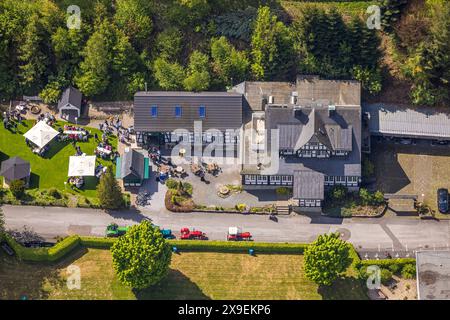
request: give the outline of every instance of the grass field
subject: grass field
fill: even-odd
[[[292,18],[295,19],[299,17],[302,9],[309,7],[314,6],[327,10],[334,8],[339,12],[346,18],[349,18],[355,16],[363,17],[366,15],[366,11],[369,6],[378,2],[374,1],[344,1],[340,2],[336,1],[317,2],[311,1],[306,2],[298,1],[281,1],[281,5]]]
[[[0,162],[11,157],[18,156],[30,162],[32,174],[31,175],[30,188],[47,189],[53,187],[64,191],[64,183],[67,179],[69,161],[69,157],[75,155],[75,150],[70,142],[59,142],[55,140],[50,143],[50,149],[47,153],[44,158],[32,153],[30,149],[26,144],[23,134],[32,128],[34,122],[30,121],[26,121],[18,127],[18,133],[13,133],[4,128],[2,124],[0,127]],[[88,197],[95,197],[96,193],[95,189],[97,182],[96,177],[87,177],[84,188],[80,190],[80,193]],[[88,142],[77,142],[83,152],[93,156],[97,143],[92,136]],[[117,147],[117,137],[111,135],[110,142],[114,147]],[[97,160],[101,163],[114,168],[115,164],[110,161]],[[98,129],[92,128],[88,128],[92,134],[97,133],[101,138],[101,133]],[[58,127],[64,126],[64,122],[60,122],[54,127],[57,131]]]
[[[198,253],[184,253],[173,255],[169,276],[158,285],[143,291],[135,291],[121,284],[115,276],[109,250],[83,249],[54,266],[30,264],[19,262],[0,253],[0,299],[20,299],[23,295],[30,299],[309,299],[368,299],[360,282],[351,277],[339,280],[332,287],[326,288],[319,287],[304,277],[303,257],[299,255],[260,255],[253,257],[246,254]],[[66,268],[71,264],[79,267],[81,271],[81,290],[69,290],[66,285],[67,275]]]

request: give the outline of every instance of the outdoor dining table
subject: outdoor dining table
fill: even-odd
[[[170,167],[166,165],[161,165],[159,168],[159,172],[163,174],[165,174],[169,173],[170,169]]]
[[[196,174],[201,171],[202,171],[201,167],[197,164],[191,164],[191,169],[194,174]]]
[[[183,174],[184,170],[181,166],[177,166],[175,170],[176,172],[181,174],[182,172]]]
[[[104,153],[108,155],[110,155],[112,152],[113,151],[102,147],[97,147],[97,151]]]
[[[86,135],[86,132],[85,131],[71,130],[64,130],[63,133],[67,135],[80,135],[78,134]]]
[[[218,170],[218,165],[216,163],[212,163],[207,165],[207,170],[209,171],[213,171]]]

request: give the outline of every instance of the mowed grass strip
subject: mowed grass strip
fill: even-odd
[[[29,161],[31,165],[31,175],[30,188],[48,189],[53,187],[63,191],[65,187],[64,183],[68,178],[69,157],[75,155],[76,151],[70,141],[60,142],[55,138],[50,144],[50,149],[47,153],[44,158],[34,154],[26,144],[23,134],[33,127],[35,121],[27,120],[23,124],[18,126],[18,132],[14,134],[0,125],[0,161],[3,161],[11,157],[18,156],[25,160]],[[78,192],[88,197],[96,197],[96,190],[97,178],[93,177],[85,177],[86,185]],[[93,155],[98,143],[92,135],[87,142],[77,142],[83,152],[89,155]],[[100,158],[96,159],[101,163],[114,169],[115,165],[112,161],[105,161]],[[85,127],[93,136],[96,132],[101,139],[101,131],[95,128]],[[117,146],[117,136],[110,136],[109,142],[116,150]],[[65,122],[58,122],[54,127],[57,131],[59,127],[64,127]],[[66,191],[71,190],[68,186]]]
[[[18,299],[25,294],[30,299],[307,299],[368,299],[361,282],[351,277],[344,278],[329,288],[320,287],[307,279],[304,273],[302,255],[287,255],[263,254],[253,257],[246,254],[216,253],[206,253],[198,252],[174,254],[168,276],[159,284],[142,291],[135,291],[119,282],[114,272],[110,251],[101,249],[83,249],[54,266],[28,264],[0,255],[3,260],[0,266],[0,299]],[[68,290],[66,283],[69,276],[66,268],[73,264],[81,269],[81,290]]]

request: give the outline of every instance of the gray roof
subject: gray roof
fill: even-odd
[[[311,104],[350,106],[360,106],[361,102],[361,86],[358,81],[348,80],[322,80],[317,76],[298,76],[296,83],[284,82],[242,82],[231,89],[232,92],[237,92],[243,94],[251,110],[256,111],[264,110],[264,106],[268,101],[269,96],[273,96],[273,104],[287,106],[294,106],[291,102],[291,96],[297,96],[297,105],[307,106]]]
[[[189,92],[152,91],[150,92],[136,92],[134,99],[134,125],[136,131],[159,132],[169,132],[178,129],[186,129],[193,132],[195,121],[201,121],[203,131],[210,129],[217,129],[223,131],[227,129],[239,129],[242,125],[242,95],[238,93],[218,92],[201,92],[197,93]],[[151,117],[151,106],[155,104],[158,108],[158,117]],[[206,109],[206,114],[205,118],[200,118],[198,109],[202,104]],[[180,118],[175,117],[175,106],[182,106],[182,114]]]
[[[450,300],[450,251],[418,251],[416,254],[416,265],[417,279],[418,299],[421,300]]]
[[[143,154],[133,149],[123,153],[121,164],[121,179],[128,178],[134,178],[143,179],[145,171],[144,164],[145,166],[145,158]]]
[[[59,102],[58,103],[58,109],[60,109],[68,104],[70,104],[75,107],[79,109],[81,109],[82,99],[82,93],[77,89],[71,86],[69,86],[63,93],[61,98]]]
[[[30,163],[24,160],[19,157],[13,157],[6,160],[1,163],[0,175],[4,177],[7,181],[11,181],[26,178],[30,176]]]
[[[316,76],[299,76],[296,83],[298,96],[301,99],[316,101],[323,101],[327,104],[354,106],[359,106],[361,103],[361,86],[359,81],[349,80],[323,80]]]
[[[369,113],[369,129],[372,134],[382,134],[402,137],[431,138],[441,138],[450,139],[450,114],[446,113],[436,112],[427,108],[408,109],[403,109],[399,107],[380,104],[372,104],[363,106],[363,111]]]
[[[293,197],[294,199],[317,200],[324,200],[324,174],[317,172],[309,170],[298,170],[294,172],[294,182]]]
[[[313,109],[309,107],[296,110],[294,108],[268,107],[265,114],[267,132],[269,137],[267,137],[268,147],[270,151],[270,138],[271,129],[279,129],[279,138],[280,148],[288,148],[304,142],[300,137],[303,129],[307,127],[305,137],[315,137],[326,145],[331,146],[337,150],[349,150],[349,154],[344,157],[340,157],[333,156],[329,158],[300,158],[292,156],[279,159],[278,167],[275,174],[284,175],[292,175],[295,170],[311,170],[323,173],[328,176],[361,176],[361,108],[358,106],[336,106],[336,110],[328,117],[328,107],[320,107],[316,106],[314,110],[314,120],[317,115],[320,117],[319,125],[310,126],[306,126],[311,119],[309,117]],[[242,172],[250,174],[261,174],[256,165],[250,164],[244,164]],[[322,131],[328,133],[324,135],[315,129],[316,126],[323,128]],[[310,134],[312,132],[319,133],[314,136]]]

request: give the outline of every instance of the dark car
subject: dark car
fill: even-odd
[[[438,208],[441,213],[445,213],[448,212],[449,207],[448,204],[448,190],[446,189],[440,188],[442,189],[438,189],[437,194]]]

